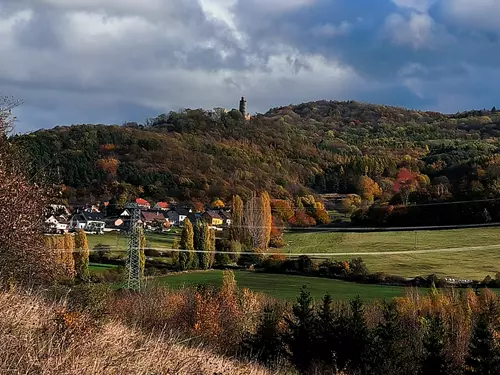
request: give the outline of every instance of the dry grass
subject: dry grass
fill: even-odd
[[[238,362],[214,355],[202,349],[181,347],[172,336],[156,334],[146,335],[139,330],[125,326],[120,320],[112,318],[100,326],[83,314],[69,311],[63,302],[50,304],[36,293],[0,292],[0,374],[41,374],[45,375],[58,374],[92,375],[99,374],[142,374],[146,375],[175,374],[211,375],[226,374],[264,375],[270,372],[254,364]]]

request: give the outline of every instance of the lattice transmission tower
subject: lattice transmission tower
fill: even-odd
[[[139,229],[140,209],[138,205],[134,203],[135,204],[128,204],[126,207],[130,214],[129,240],[128,244],[127,265],[128,274],[127,287],[128,289],[136,291],[140,289],[141,285],[140,258],[140,233]]]

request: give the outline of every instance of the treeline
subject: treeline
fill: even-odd
[[[35,171],[44,170],[43,178],[61,186],[61,199],[73,202],[85,200],[111,201],[119,205],[138,196],[153,200],[175,199],[179,201],[208,203],[217,197],[227,200],[234,194],[248,200],[254,191],[267,190],[272,198],[290,200],[313,193],[358,193],[363,199],[354,209],[364,211],[373,204],[402,205],[499,198],[500,174],[497,141],[500,131],[500,112],[486,110],[451,116],[430,112],[423,112],[352,102],[334,102],[320,101],[273,109],[264,115],[257,115],[248,121],[243,120],[238,111],[225,112],[219,108],[210,111],[189,109],[160,115],[141,124],[127,123],[122,126],[82,125],[55,128],[12,137],[11,142],[23,150],[28,171],[36,180],[42,176]],[[413,210],[406,215],[413,216]]]
[[[434,287],[443,288],[453,286],[457,286],[463,288],[500,288],[500,273],[498,273],[492,278],[489,274],[482,280],[472,280],[456,285],[445,278],[441,278],[434,274],[429,275],[425,277],[421,276],[410,278],[378,272],[371,273],[361,257],[356,258],[349,260],[340,261],[332,259],[327,259],[320,261],[314,260],[304,254],[296,258],[288,258],[284,255],[270,255],[254,266],[257,270],[270,273],[294,274],[304,276],[322,277],[369,284],[390,285],[395,285],[411,287]]]
[[[383,375],[422,374],[500,374],[500,306],[497,295],[487,292],[479,296],[469,291],[440,294],[435,288],[426,296],[413,295],[374,305],[365,305],[358,297],[347,304],[335,304],[330,295],[326,295],[320,304],[315,304],[305,286],[291,310],[271,304],[263,310],[257,331],[246,339],[245,344],[249,351],[258,355],[261,361],[271,366],[283,360],[288,361],[302,374],[379,374]]]

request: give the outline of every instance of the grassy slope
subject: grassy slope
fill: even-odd
[[[345,300],[351,299],[359,295],[363,300],[382,299],[391,299],[391,298],[404,295],[404,288],[387,286],[365,285],[321,278],[308,277],[288,275],[279,275],[249,272],[250,271],[236,271],[235,275],[239,288],[246,288],[278,298],[293,301],[298,295],[302,285],[306,285],[314,298],[318,300],[322,298],[326,292],[330,293],[334,299]],[[162,284],[175,288],[185,285],[209,284],[214,285],[220,285],[222,277],[222,271],[215,270],[213,271],[204,271],[185,273],[166,276],[156,279]]]
[[[373,255],[362,255],[371,272],[383,272],[405,276],[427,275],[431,273],[446,276],[481,279],[488,274],[494,276],[496,272],[500,272],[500,248],[452,252],[381,255],[376,253],[383,251],[410,251],[414,249],[415,237],[415,232],[350,233],[334,233],[316,232],[312,233],[285,233],[285,241],[289,246],[283,251],[294,253],[344,253],[373,252]],[[500,244],[500,228],[475,228],[443,231],[425,231],[417,232],[417,250],[427,250],[476,246],[486,246]],[[333,258],[341,260],[350,258],[354,256],[339,256]]]

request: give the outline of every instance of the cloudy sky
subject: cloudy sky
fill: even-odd
[[[320,99],[355,100],[447,112],[500,105],[500,0],[0,0],[0,94],[12,95],[25,101],[16,112],[19,122],[16,130],[23,132],[59,124],[140,122],[159,113],[185,108],[237,107],[241,95],[246,95],[250,112],[265,112],[271,107]]]

